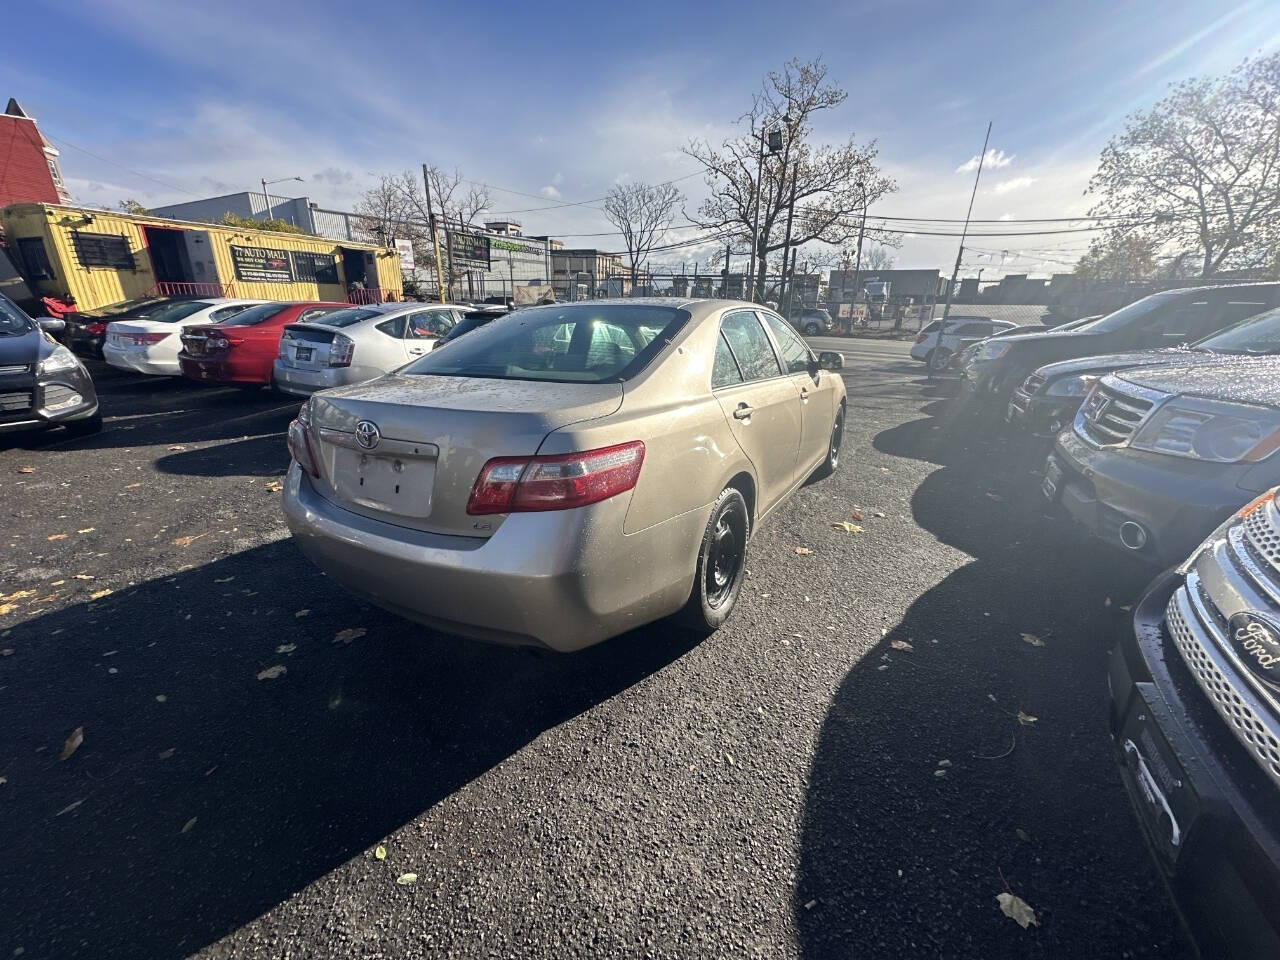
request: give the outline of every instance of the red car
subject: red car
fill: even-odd
[[[190,326],[182,331],[182,349],[179,356],[182,373],[187,378],[207,383],[261,385],[269,384],[282,330],[288,324],[316,319],[326,314],[349,308],[351,304],[331,302],[278,303],[270,302],[251,307],[219,323]]]

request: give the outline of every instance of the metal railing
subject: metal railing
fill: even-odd
[[[380,304],[395,299],[394,292],[381,288],[355,288],[348,291],[347,302],[356,305],[369,305]]]
[[[158,283],[145,295],[166,297],[185,298],[205,297],[224,298],[234,296],[234,285],[229,283],[189,282],[175,282],[163,281]]]

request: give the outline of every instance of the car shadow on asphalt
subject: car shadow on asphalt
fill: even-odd
[[[354,601],[336,589],[286,539],[25,621],[6,632],[0,645],[13,652],[0,661],[0,771],[4,776],[5,855],[0,861],[0,897],[5,905],[4,950],[24,948],[26,956],[186,957],[239,927],[373,846],[546,731],[676,660],[693,645],[688,636],[657,625],[571,656],[489,646],[443,636]],[[83,745],[61,760],[64,741],[82,727]]]
[[[286,441],[286,423],[277,425],[276,431],[215,445],[166,454],[155,461],[155,468],[164,473],[186,476],[217,477],[283,477],[290,462]]]
[[[1190,954],[1138,833],[1113,760],[1107,721],[1106,653],[1152,572],[1046,521],[1033,484],[992,495],[995,466],[987,447],[935,430],[928,419],[883,431],[874,441],[880,451],[940,464],[911,496],[916,524],[973,559],[920,595],[878,645],[841,682],[819,734],[802,823],[794,912],[802,954],[808,958],[875,956],[1017,957],[1112,956],[1182,957]],[[1041,925],[1024,931],[1002,913],[995,897],[1007,889],[1032,904]]]

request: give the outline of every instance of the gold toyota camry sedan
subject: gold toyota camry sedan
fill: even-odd
[[[691,629],[709,634],[730,617],[741,588],[751,533],[796,487],[838,466],[846,403],[839,353],[813,354],[792,328],[773,312],[739,301],[658,299],[559,304],[519,310],[376,380],[315,394],[289,427],[290,466],[283,496],[285,517],[298,545],[325,573],[354,593],[409,619],[478,639],[574,651],[667,615],[679,615]]]

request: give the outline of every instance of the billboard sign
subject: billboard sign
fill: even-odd
[[[294,282],[294,277],[291,259],[287,250],[272,249],[231,245],[230,248],[236,279],[247,282],[284,283]]]
[[[399,255],[400,265],[402,272],[411,273],[415,270],[415,262],[413,246],[411,241],[407,239],[397,239],[395,242],[395,247]]]
[[[490,237],[479,234],[449,231],[448,238],[449,261],[455,266],[466,266],[490,268]]]

